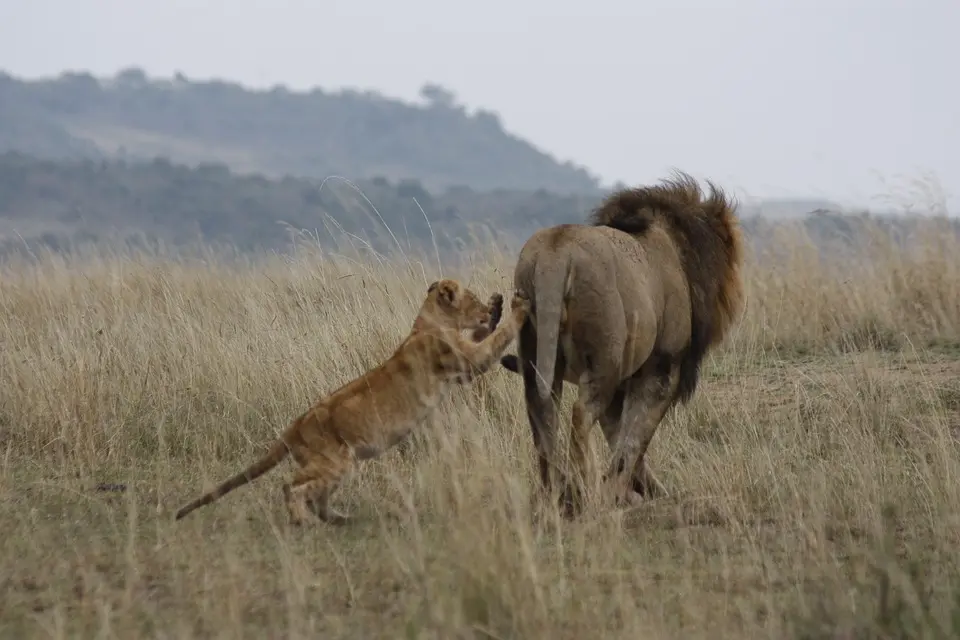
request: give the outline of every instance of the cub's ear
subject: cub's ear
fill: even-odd
[[[437,284],[438,290],[438,300],[443,304],[448,305],[452,305],[458,296],[459,290],[457,283],[449,280],[444,280]]]
[[[439,283],[439,281],[433,281],[428,287],[427,294],[431,293],[438,287]]]

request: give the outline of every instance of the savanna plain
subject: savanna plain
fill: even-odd
[[[856,245],[828,251],[787,225],[747,256],[745,313],[729,338],[707,360],[698,393],[666,416],[647,455],[671,495],[629,511],[594,511],[570,522],[534,506],[535,462],[519,377],[499,367],[449,399],[408,445],[361,466],[336,497],[337,508],[355,517],[349,525],[289,527],[279,490],[290,462],[176,523],[175,509],[253,461],[287,423],[315,400],[385,358],[407,331],[429,283],[441,276],[435,260],[301,249],[294,256],[245,259],[216,252],[176,259],[159,253],[94,251],[8,260],[0,269],[0,631],[2,637],[623,638],[938,638],[960,632],[960,239],[930,219],[897,244],[883,231],[863,223]],[[490,250],[441,275],[459,278],[483,295],[511,291],[514,256]],[[574,390],[567,386],[560,417],[567,426]],[[595,428],[593,454],[607,456],[607,446]]]

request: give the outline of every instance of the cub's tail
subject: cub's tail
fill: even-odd
[[[177,513],[175,519],[179,520],[197,508],[211,503],[233,490],[250,482],[272,469],[288,455],[288,448],[282,439],[278,439],[271,447],[266,455],[243,471],[227,480],[217,487],[180,509]]]

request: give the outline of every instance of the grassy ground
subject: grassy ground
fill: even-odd
[[[652,446],[650,462],[673,495],[631,512],[605,513],[574,522],[532,517],[533,453],[517,377],[500,369],[450,400],[405,457],[395,452],[364,466],[339,495],[339,506],[357,517],[352,526],[288,528],[278,489],[288,464],[176,524],[172,513],[183,503],[253,460],[276,433],[309,402],[384,358],[402,336],[436,270],[309,256],[244,265],[108,255],[8,265],[0,275],[0,629],[2,637],[698,638],[735,637],[950,637],[960,629],[960,285],[960,243],[935,233],[900,251],[879,240],[850,256],[825,258],[792,233],[777,242],[778,262],[756,257],[747,270],[748,310],[730,340],[711,358],[694,402],[669,414]],[[482,292],[509,290],[509,256],[455,274]],[[123,484],[125,490],[97,490],[101,483]],[[597,432],[593,450],[607,452]]]

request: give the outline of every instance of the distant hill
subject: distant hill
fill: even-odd
[[[150,159],[160,156],[182,164],[224,163],[236,171],[274,176],[293,175],[322,178],[337,174],[353,180],[382,177],[392,181],[414,178],[433,191],[460,184],[476,189],[544,189],[558,193],[596,194],[600,182],[583,168],[561,162],[520,138],[505,131],[496,113],[480,109],[470,114],[447,89],[431,84],[421,90],[425,105],[407,103],[370,92],[326,92],[318,88],[308,92],[293,92],[280,87],[258,92],[226,81],[193,82],[180,75],[172,79],[152,79],[134,67],[107,79],[98,79],[86,73],[65,73],[54,79],[25,81],[0,72],[0,151],[13,150],[49,159],[105,158]]]
[[[452,256],[475,240],[514,250],[538,228],[565,222],[581,222],[604,195],[563,195],[541,190],[477,190],[462,186],[431,194],[417,180],[390,181],[384,178],[359,181],[355,187],[342,181],[295,178],[270,179],[255,175],[238,175],[223,165],[205,164],[193,168],[159,159],[149,162],[114,160],[44,160],[14,152],[0,153],[0,249],[7,250],[39,243],[55,248],[80,240],[118,240],[155,239],[174,247],[200,243],[228,244],[243,250],[289,250],[293,232],[305,230],[314,235],[312,241],[331,248],[344,241],[368,245],[379,251],[424,249]],[[835,240],[848,244],[856,234],[859,217],[823,212],[802,219],[815,241],[823,247]],[[776,231],[775,217],[767,216],[765,201],[740,208],[741,219],[756,247],[766,245]],[[783,201],[772,202],[778,212],[785,206]]]

